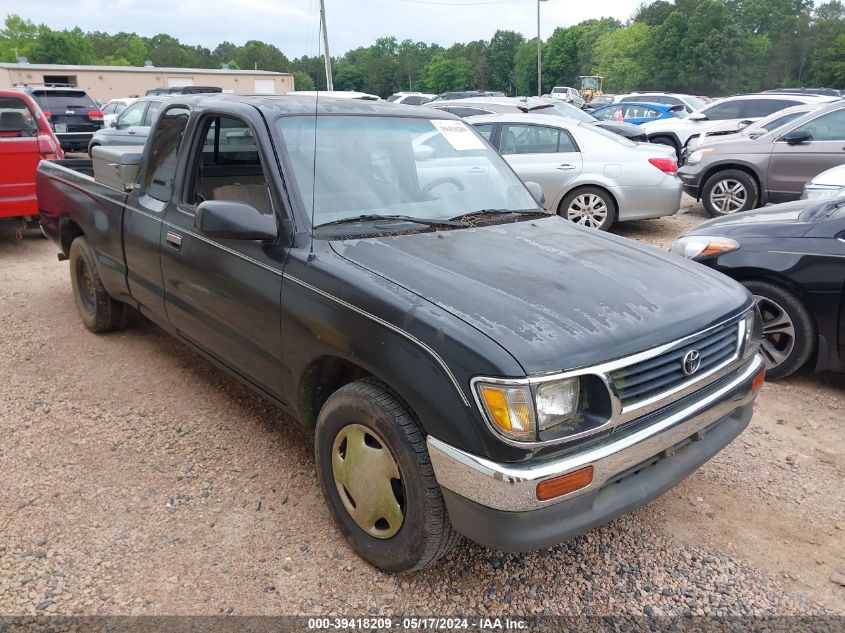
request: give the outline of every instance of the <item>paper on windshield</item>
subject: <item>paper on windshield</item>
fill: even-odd
[[[485,146],[479,137],[462,121],[442,120],[431,120],[432,125],[436,128],[453,148],[459,151],[485,149]]]

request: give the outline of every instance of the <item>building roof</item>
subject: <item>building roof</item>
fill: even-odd
[[[0,63],[0,68],[12,70],[36,70],[41,69],[53,71],[81,71],[104,72],[136,72],[159,73],[199,73],[241,75],[263,75],[268,76],[291,75],[291,73],[259,70],[229,69],[187,68],[144,66],[143,67],[131,66],[83,65],[41,64],[33,63]]]

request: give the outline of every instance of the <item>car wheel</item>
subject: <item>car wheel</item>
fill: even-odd
[[[803,366],[814,352],[816,341],[816,327],[812,316],[799,298],[791,292],[780,286],[768,282],[752,280],[743,283],[753,295],[762,316],[763,338],[760,351],[765,361],[767,378],[772,380],[789,376]]]
[[[748,210],[757,207],[758,189],[755,180],[748,173],[738,170],[726,170],[717,173],[709,178],[702,189],[702,200],[706,211],[713,217],[719,217]]]
[[[423,435],[410,408],[382,383],[374,379],[364,379],[347,384],[329,397],[319,413],[315,436],[316,467],[324,496],[339,527],[357,553],[370,564],[387,571],[402,572],[423,568],[447,554],[460,538],[451,526],[441,491],[435,478]]]
[[[579,225],[604,231],[609,230],[616,218],[617,210],[615,202],[607,192],[594,187],[585,187],[573,191],[566,195],[559,206],[559,215]]]
[[[128,315],[128,306],[112,298],[106,291],[102,283],[95,261],[94,251],[85,237],[77,237],[71,244],[69,259],[72,287],[75,301],[81,318],[86,328],[95,333],[101,333],[115,330],[125,326]]]
[[[664,145],[670,147],[674,150],[676,155],[676,159],[680,158],[679,148],[678,147],[674,140],[669,137],[661,136],[657,136],[655,137],[649,137],[649,142],[656,144]]]

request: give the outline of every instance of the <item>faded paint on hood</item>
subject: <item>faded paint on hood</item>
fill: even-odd
[[[580,367],[606,361],[683,337],[738,313],[751,300],[746,290],[732,280],[705,267],[616,236],[577,227],[556,217],[461,230],[333,241],[332,246],[339,255],[431,301],[487,335],[513,355],[528,374]]]

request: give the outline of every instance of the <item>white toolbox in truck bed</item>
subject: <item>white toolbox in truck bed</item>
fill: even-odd
[[[143,150],[143,146],[94,146],[91,151],[95,181],[122,191],[127,191],[133,188],[137,179],[139,165]]]

